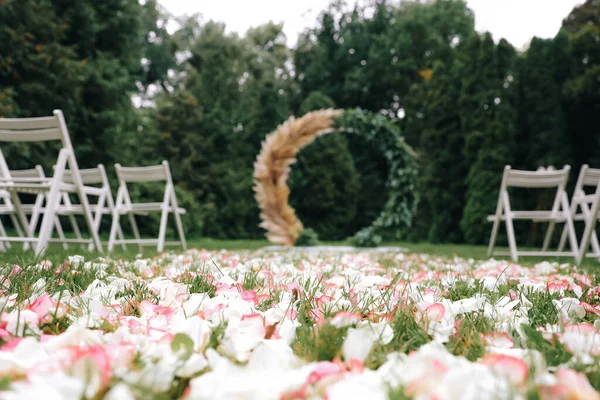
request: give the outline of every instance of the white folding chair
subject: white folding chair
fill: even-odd
[[[12,203],[10,193],[5,190],[0,190],[0,199],[1,203],[0,208],[0,215],[8,215],[18,235],[22,238],[23,232],[17,218],[16,209]],[[2,172],[8,168],[1,149],[0,150],[0,177],[2,176]],[[11,247],[10,241],[5,242],[3,240],[0,244],[0,251],[3,251]],[[0,221],[0,235],[5,238],[7,235],[5,228],[1,220]],[[25,172],[27,175],[32,172],[37,174],[38,169],[36,168],[32,170],[14,171],[12,172],[17,174]]]
[[[119,181],[119,188],[117,194],[108,247],[110,253],[113,249],[115,244],[128,244],[133,243],[138,245],[138,249],[142,251],[143,246],[156,245],[159,252],[163,251],[165,245],[182,245],[183,249],[187,248],[183,227],[180,216],[186,213],[185,209],[178,206],[169,166],[168,161],[163,161],[160,165],[144,167],[123,167],[119,164],[115,164],[116,173]],[[165,182],[165,188],[162,202],[132,203],[126,183],[139,183],[141,182]],[[150,212],[161,212],[160,225],[158,239],[142,239],[134,215],[146,215]],[[131,240],[116,239],[117,230],[120,224],[121,215],[128,215],[135,238]],[[171,212],[174,216],[180,241],[165,242],[168,216]]]
[[[23,234],[18,221],[17,218],[14,205],[12,203],[9,192],[2,190],[0,192],[0,215],[8,215],[16,229],[19,236],[23,236]],[[11,247],[10,242],[0,241],[0,251],[3,251]],[[5,238],[7,235],[5,228],[1,220],[0,221],[0,235]],[[0,155],[1,157],[1,150]]]
[[[80,169],[79,174],[84,185],[84,191],[88,197],[93,196],[97,197],[97,203],[90,203],[90,209],[94,217],[94,229],[99,233],[102,216],[107,215],[112,216],[114,208],[114,201],[104,166],[100,164],[97,168]],[[75,242],[84,246],[85,241],[82,237],[80,229],[75,216],[83,215],[83,206],[79,204],[73,204],[70,199],[69,194],[65,192],[61,198],[61,203],[56,212],[55,225],[59,238],[50,238],[48,242],[57,242],[62,243],[64,249],[68,249],[68,243],[74,241],[65,237],[59,216],[64,216],[68,218],[76,237]],[[33,233],[36,229],[39,216],[46,210],[43,206],[45,194],[38,194],[34,204],[23,204],[23,209],[26,215],[31,215],[30,228]],[[12,178],[46,178],[43,168],[38,164],[35,169],[17,170],[10,170]],[[65,183],[75,184],[72,171],[65,170],[63,178]],[[119,226],[117,233],[120,239],[124,238]],[[93,249],[93,244],[90,238],[88,249]],[[99,187],[93,186],[99,184]]]
[[[571,256],[578,260],[578,245],[568,200],[565,190],[569,175],[570,167],[566,166],[561,170],[551,170],[529,171],[512,170],[510,166],[506,166],[504,170],[497,207],[495,215],[488,216],[488,221],[493,222],[493,226],[488,251],[488,257],[494,254],[501,255],[510,255],[513,262],[518,262],[518,256]],[[556,192],[553,205],[551,210],[537,210],[533,211],[525,210],[513,211],[510,203],[508,187],[540,189],[551,189],[556,188]],[[549,222],[542,251],[517,251],[513,220],[530,220],[536,222]],[[556,223],[565,223],[571,251],[547,251],[554,229]],[[501,221],[505,221],[510,251],[508,252],[493,252],[499,227]]]
[[[44,201],[47,196],[47,193],[38,193],[35,198],[35,202],[31,204],[22,204],[22,209],[26,215],[31,215],[29,222],[29,228],[31,232],[36,232],[39,217],[43,211],[43,207]],[[37,178],[42,179],[46,178],[44,171],[41,165],[36,165],[36,167],[31,169],[14,170],[10,170],[10,176],[15,179],[19,180],[22,179]],[[55,216],[54,220],[55,224],[55,228],[59,237],[63,244],[63,248],[67,249],[67,245],[65,241],[65,236],[58,216]],[[25,249],[29,249],[29,242],[24,244]],[[22,231],[17,233],[22,237]],[[4,157],[3,156],[0,150],[0,157]]]
[[[596,197],[596,194],[587,194],[585,190],[588,187],[596,188],[600,182],[600,169],[595,169],[591,168],[587,165],[583,165],[580,172],[571,201],[571,213],[573,222],[582,221],[587,225],[591,223],[592,216],[592,212],[591,208]],[[586,255],[590,257],[600,258],[600,245],[596,231],[593,228],[589,233],[588,245],[591,242],[593,253]],[[564,247],[567,236],[567,231],[563,230],[559,246],[560,252]],[[587,244],[586,247],[580,246],[580,250],[587,251]],[[595,218],[598,218],[597,213]]]
[[[41,255],[46,249],[54,228],[56,215],[61,202],[61,197],[66,193],[76,194],[81,204],[88,231],[91,236],[95,249],[102,253],[102,245],[95,230],[90,207],[80,175],[77,162],[63,115],[60,110],[55,110],[52,117],[12,119],[0,119],[0,142],[37,142],[54,141],[62,143],[58,154],[53,177],[39,178],[16,178],[12,176],[6,164],[0,165],[0,189],[8,192],[17,215],[19,223],[24,235],[19,237],[4,235],[0,237],[0,241],[14,241],[35,244],[35,255]],[[38,235],[30,229],[30,225],[19,197],[19,193],[40,194],[46,195],[42,219]],[[72,173],[74,183],[65,183],[64,177],[67,166]],[[82,239],[85,244],[89,241]]]
[[[95,231],[99,234],[102,218],[105,215],[112,216],[115,209],[115,205],[106,171],[104,165],[100,164],[95,168],[80,169],[79,174],[84,185],[84,190],[89,200],[89,196],[96,196],[98,200],[94,203],[90,203],[90,209],[93,215],[94,227]],[[63,201],[58,210],[58,215],[64,215],[69,217],[75,233],[78,239],[81,239],[80,229],[75,218],[76,215],[84,215],[84,211],[81,204],[72,204],[67,193],[63,194]],[[75,180],[72,171],[65,171],[64,181],[68,183],[74,183]],[[120,225],[117,228],[117,235],[120,240],[124,239]],[[90,242],[90,249],[94,245]],[[125,249],[125,244],[121,245]]]

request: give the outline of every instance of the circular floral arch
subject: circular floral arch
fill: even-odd
[[[266,235],[269,241],[286,246],[293,246],[304,227],[288,203],[290,192],[287,181],[291,166],[296,160],[297,153],[304,147],[320,136],[335,131],[341,131],[359,135],[379,147],[389,165],[388,184],[388,199],[381,213],[366,230],[377,232],[385,231],[399,237],[411,225],[417,202],[416,190],[417,170],[417,162],[415,153],[403,139],[397,126],[388,117],[359,109],[349,110],[340,110],[329,109],[310,112],[298,119],[291,117],[266,137],[254,166],[254,186],[255,196],[261,210],[261,227],[267,230]]]

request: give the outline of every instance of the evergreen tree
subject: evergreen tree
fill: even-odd
[[[464,139],[460,123],[460,117],[456,104],[458,100],[460,85],[460,81],[455,78],[451,69],[440,62],[434,68],[431,82],[427,85],[428,99],[425,117],[426,123],[421,139],[421,148],[426,149],[422,159],[421,168],[421,181],[419,187],[422,194],[421,199],[429,209],[424,209],[423,213],[430,212],[431,220],[427,235],[428,240],[434,242],[461,242],[462,236],[459,227],[465,200],[465,186],[463,178],[466,174],[467,167],[462,156],[464,145]]]
[[[245,62],[247,70],[242,77],[243,83],[240,87],[242,94],[240,100],[240,119],[243,129],[248,135],[244,146],[250,151],[249,157],[254,157],[259,153],[264,137],[287,119],[291,113],[289,104],[293,83],[291,77],[292,73],[287,63],[291,57],[290,52],[285,43],[286,39],[282,24],[269,23],[248,30],[245,38],[246,44]]]
[[[429,121],[426,117],[427,107],[430,100],[429,95],[429,87],[428,82],[421,82],[413,85],[410,90],[405,102],[405,120],[404,135],[407,142],[410,146],[416,150],[419,163],[419,169],[420,177],[418,193],[419,197],[416,214],[413,224],[407,239],[414,241],[422,241],[428,238],[433,216],[431,211],[432,207],[429,202],[429,198],[426,194],[426,190],[423,187],[423,176],[426,170],[427,155],[430,149],[422,148],[421,143],[422,135],[425,131]]]
[[[600,112],[600,45],[600,2],[596,0],[587,0],[584,4],[575,8],[565,20],[563,29],[567,32],[569,39],[569,57],[571,61],[571,75],[564,86],[565,98],[565,106],[567,117],[567,134],[573,144],[573,154],[576,161],[575,165],[578,166],[584,163],[589,163],[596,167],[600,167],[600,134],[598,130],[598,116]]]
[[[514,123],[515,119],[513,91],[512,86],[504,87],[508,75],[512,73],[510,59],[516,55],[513,48],[504,40],[496,47],[490,35],[486,34],[482,39],[475,39],[467,47],[466,59],[470,75],[463,87],[462,98],[461,120],[465,134],[465,156],[470,165],[466,183],[467,187],[466,194],[467,199],[460,224],[466,241],[470,243],[484,243],[489,235],[489,227],[486,223],[486,217],[494,212],[504,166],[512,163],[515,130]]]
[[[130,95],[136,90],[135,79],[140,69],[140,44],[143,37],[140,21],[142,6],[136,1],[127,0],[91,1],[7,0],[0,8],[0,87],[12,89],[14,105],[12,117],[28,117],[50,115],[53,109],[63,109],[81,167],[94,166],[101,162],[111,165],[120,146],[120,138],[136,126],[135,114]],[[22,146],[10,146],[5,151],[16,167],[29,167],[44,160],[49,162],[44,144],[29,146],[29,151]]]
[[[181,28],[172,35],[165,29],[171,17],[153,0],[33,0],[0,0],[0,117],[31,117],[50,114],[54,108],[63,109],[81,166],[155,163],[169,158],[182,201],[189,211],[187,231],[218,237],[260,237],[259,214],[252,192],[252,167],[265,136],[291,115],[322,107],[361,108],[397,118],[408,143],[416,149],[421,161],[420,214],[412,231],[414,240],[487,242],[489,227],[484,217],[493,212],[504,164],[527,170],[550,164],[556,167],[571,163],[574,177],[583,163],[600,166],[600,134],[597,130],[600,100],[600,0],[586,0],[565,18],[561,32],[552,40],[533,39],[528,50],[519,56],[505,40],[495,45],[490,35],[476,35],[473,14],[464,0],[382,1],[350,7],[337,0],[319,16],[318,27],[304,31],[295,50],[287,47],[281,24],[269,23],[249,30],[244,37],[225,33],[225,25],[211,21],[201,24],[197,16],[179,20]],[[320,139],[302,151],[290,178],[293,194],[291,200],[302,220],[325,238],[342,238],[371,223],[386,202],[387,165],[377,146],[354,135],[333,134]],[[1,146],[13,169],[52,162],[46,143]],[[547,207],[548,197],[525,194],[513,196],[514,207]],[[531,231],[517,227],[517,234],[533,236]],[[137,195],[150,194],[151,189],[140,189]]]
[[[253,197],[252,182],[253,164],[265,135],[289,117],[288,96],[290,81],[285,64],[288,58],[287,49],[280,44],[285,40],[280,25],[268,24],[249,31],[246,39],[225,32],[225,25],[210,21],[201,27],[195,19],[189,19],[175,36],[179,52],[190,56],[178,67],[180,80],[172,92],[163,92],[157,100],[159,121],[152,147],[157,154],[174,157],[178,172],[174,177],[193,197],[199,205],[199,214],[204,218],[203,233],[213,237],[234,237],[239,238],[260,237],[259,212]]]
[[[83,62],[77,59],[74,49],[65,44],[66,29],[60,16],[50,1],[13,1],[0,4],[0,100],[3,104],[3,117],[31,117],[51,115],[53,108],[62,108],[67,116],[67,121],[71,129],[75,128],[70,117],[81,102],[81,84],[85,66]],[[8,159],[10,168],[30,168],[37,163],[46,165],[56,159],[56,152],[52,160],[48,155],[48,148],[43,144],[2,145],[2,151]]]
[[[518,103],[518,119],[517,134],[520,142],[517,166],[526,169],[536,169],[541,166],[547,166],[552,165],[559,169],[566,164],[570,164],[570,155],[569,142],[565,127],[565,118],[562,108],[562,86],[564,82],[558,81],[556,72],[557,68],[556,62],[560,62],[558,51],[553,40],[543,40],[534,38],[531,43],[526,55],[519,60],[516,79],[519,94]]]

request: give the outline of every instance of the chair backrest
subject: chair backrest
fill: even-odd
[[[45,178],[45,174],[43,169],[41,165],[36,165],[35,168],[18,170],[10,170],[0,148],[0,179],[4,180],[8,180],[14,178]]]
[[[60,141],[62,145],[61,152],[67,151],[66,158],[71,170],[79,170],[68,131],[64,116],[61,110],[54,110],[53,116],[34,118],[0,118],[0,142],[33,142]],[[64,167],[61,165],[61,174]],[[59,154],[57,161],[61,159]]]
[[[0,118],[0,142],[24,142],[61,141],[64,148],[73,149],[62,111],[54,109],[53,116],[33,118]]]
[[[36,167],[31,169],[14,170],[10,170],[10,176],[13,178],[45,178],[45,174],[43,169],[41,165],[36,165]]]
[[[165,182],[165,188],[163,202],[166,203],[170,201],[176,205],[177,203],[169,165],[169,163],[164,159],[161,164],[157,165],[142,167],[122,167],[119,163],[115,164],[116,173],[119,183],[119,191],[123,193],[124,199],[126,203],[131,204],[131,200],[127,188],[127,183],[138,183],[161,182]]]
[[[506,166],[504,171],[503,182],[503,188],[511,187],[526,188],[556,188],[563,190],[569,178],[570,166],[566,166],[560,170],[543,170],[533,171],[513,170],[510,166]]]
[[[554,200],[551,211],[555,213],[559,211],[561,201],[568,201],[566,196],[565,187],[569,178],[570,166],[565,166],[560,170],[556,170],[552,168],[544,169],[539,169],[535,171],[513,170],[508,164],[504,170],[500,195],[502,197],[504,192],[508,197],[508,187],[518,188],[541,189],[556,189]]]
[[[63,136],[59,119],[55,110],[54,116],[37,118],[4,118],[0,119],[0,141],[7,142],[36,142],[43,141],[62,140]]]
[[[597,187],[600,182],[600,169],[591,168],[586,164],[581,167],[580,173],[575,187],[575,194],[579,193],[584,190],[584,186],[590,186]]]
[[[143,182],[151,182],[170,181],[170,173],[169,166],[167,161],[163,161],[160,165],[141,167],[124,167],[119,164],[115,164],[116,173],[120,181],[128,183]]]
[[[101,164],[94,168],[80,169],[79,173],[81,180],[84,185],[90,185],[97,184],[108,185],[108,179],[105,170],[104,166]],[[75,183],[74,180],[73,174],[71,170],[65,170],[64,174],[63,179],[66,183]]]

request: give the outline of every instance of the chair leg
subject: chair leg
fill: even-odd
[[[498,231],[500,223],[500,217],[498,216],[497,215],[495,221],[494,219],[491,235],[489,244],[488,249],[487,257],[491,257],[493,253],[493,249],[494,249]]]
[[[592,234],[591,243],[592,245],[592,249],[595,255],[600,255],[600,244],[598,240],[598,237],[595,231]]]
[[[38,194],[35,201],[33,211],[30,220],[29,226],[32,233],[35,233],[38,223],[45,197],[46,196],[42,194]],[[26,250],[31,246],[27,242],[24,246]]]
[[[579,250],[574,226],[573,221],[569,219],[566,224],[567,224],[568,232],[570,243],[571,251],[572,251],[574,255],[575,260],[579,265],[578,256]]]
[[[577,212],[578,206],[581,206],[582,212],[585,219],[589,215],[590,211],[586,203],[582,203],[580,204],[576,201],[574,196],[570,209],[570,213],[572,221]],[[568,232],[568,228],[566,224],[564,225],[559,243],[558,250],[560,252],[562,252],[566,243]]]
[[[83,238],[81,234],[81,231],[74,215],[69,215],[68,217],[71,225],[75,234],[75,235],[78,240],[82,240]],[[83,244],[82,244],[79,246],[83,249],[85,248]]]
[[[110,215],[114,215],[115,207],[116,207],[111,194],[110,193],[106,195],[106,200],[110,214]],[[126,243],[124,243],[124,237],[121,225],[117,223],[117,236],[118,238],[121,242],[121,246],[123,250],[127,249]],[[110,190],[109,187],[107,190],[111,191]],[[112,230],[112,226],[111,224],[111,228]],[[108,183],[107,186],[108,188]],[[114,242],[113,245],[114,247]]]
[[[127,250],[127,247],[125,241],[124,243],[125,238],[121,227],[120,224],[119,224],[117,228],[117,236],[121,242],[121,246],[123,250]]]
[[[565,214],[566,218],[565,224],[568,231],[569,240],[571,251],[575,259],[575,263],[579,263],[579,249],[573,221],[572,216],[574,214],[571,210],[569,206],[568,199],[566,193],[562,192],[559,199],[562,209]]]
[[[518,262],[518,258],[516,242],[513,223],[512,219],[512,215],[508,194],[505,190],[502,194],[504,204],[505,216],[505,221],[510,249],[511,259],[514,263]]]
[[[161,213],[161,217],[158,242],[157,249],[158,252],[162,252],[164,250],[164,246],[166,234],[166,230],[169,212],[167,208],[164,208]]]
[[[551,221],[549,224],[545,237],[542,249],[542,251],[547,251],[548,248],[550,244],[555,227],[556,224],[555,221]]]
[[[41,255],[45,252],[49,240],[52,235],[52,231],[54,227],[54,220],[56,208],[58,207],[60,200],[57,184],[53,185],[47,198],[46,210],[43,215],[38,239],[35,251],[37,257]]]
[[[600,208],[600,199],[599,195],[600,187],[600,183],[596,190],[596,195],[591,208],[590,217],[585,219],[586,226],[584,231],[579,249],[578,255],[576,259],[576,263],[578,266],[586,255],[592,235],[595,231],[595,227],[598,219],[598,212]]]
[[[586,225],[579,250],[579,253],[576,259],[576,263],[578,266],[586,255],[588,249],[592,234],[594,232],[596,223],[598,218],[591,218],[590,220],[586,221]],[[593,209],[595,214],[597,214],[599,206],[596,204],[595,203]],[[594,201],[596,203],[599,201]]]
[[[568,230],[566,224],[563,228],[563,229],[559,243],[558,250],[560,252],[562,252],[566,243],[568,232]]]
[[[493,225],[489,243],[487,256],[488,258],[492,256],[495,245],[496,240],[498,231],[500,224],[500,219],[502,215],[503,211],[503,206],[502,189],[501,187],[496,210],[495,215],[495,219]]]
[[[600,243],[598,239],[598,236],[595,231],[591,233],[591,244],[593,253],[600,256]],[[587,204],[583,203],[581,206],[583,214],[587,225],[587,221],[591,218],[591,212]],[[567,232],[567,226],[565,225],[559,246],[559,251],[562,251],[566,242],[568,230]]]
[[[511,218],[507,217],[506,221],[506,225],[511,256],[511,260],[516,263],[518,260],[517,250],[515,237],[513,223]]]
[[[184,231],[183,226],[181,219],[181,215],[175,210],[174,214],[178,232],[183,250],[187,250],[187,244]]]
[[[103,215],[102,210],[104,206],[105,200],[106,195],[101,195],[98,199],[98,201],[96,205],[96,212],[94,216],[94,227],[97,232],[98,232],[100,227],[102,216]]]
[[[10,217],[12,223],[16,230],[19,237],[24,237],[24,233],[21,227],[17,217],[13,214],[11,214]],[[30,244],[29,242],[26,242],[23,244],[28,246],[24,249],[26,250],[29,248]],[[7,243],[7,247],[11,248],[11,243],[9,242],[5,242]],[[30,228],[33,233],[35,230],[35,226],[34,228]]]
[[[83,206],[84,218],[85,218],[88,230],[92,238],[94,245],[95,250],[101,253],[103,252],[102,245],[99,238],[98,234],[95,230],[89,203],[87,197],[86,193],[80,193],[80,200]]]
[[[109,205],[112,217],[110,233],[109,237],[108,250],[110,254],[113,251],[117,233],[117,230],[121,231],[120,222],[120,218],[121,214],[120,212],[120,208],[123,204],[124,195],[124,191],[121,186],[118,190],[116,199],[114,204],[111,199],[113,198],[109,197]]]
[[[0,220],[0,236],[1,234],[3,238],[6,238],[7,236],[6,230],[5,230],[4,226]],[[5,251],[8,247],[7,245],[9,242],[0,241],[0,251]]]
[[[66,242],[66,238],[63,230],[59,218],[57,214],[55,217],[55,223],[56,229],[60,239],[62,240],[62,245],[64,250],[68,249],[68,243]]]
[[[106,196],[103,194],[98,198],[98,202],[96,204],[96,212],[94,216],[93,223],[93,228],[97,235],[99,235],[100,231],[100,227],[101,221],[103,214],[102,210],[104,206]],[[88,250],[92,251],[93,247],[93,243],[91,241],[88,245]]]
[[[23,213],[22,205],[19,198],[18,194],[14,192],[11,192],[11,199],[14,205],[18,217],[18,221],[17,227],[20,225],[24,233],[24,236],[28,238],[35,239],[29,227],[29,223],[24,212]],[[23,246],[24,250],[27,250],[29,245],[33,246],[35,244],[35,240],[28,242],[24,242]],[[39,239],[38,244],[39,246]],[[37,256],[37,250],[36,253]]]
[[[129,213],[128,215],[132,229],[134,233],[134,236],[137,242],[138,246],[138,250],[141,254],[143,251],[143,247],[141,242],[141,238],[137,224],[133,213]]]
[[[110,233],[109,237],[108,248],[108,252],[111,253],[114,249],[114,244],[116,236],[117,230],[118,225],[119,227],[119,221],[120,215],[116,209],[115,209],[112,214],[112,220]]]
[[[45,196],[42,194],[38,194],[35,200],[35,204],[33,206],[33,211],[31,214],[31,218],[29,221],[29,229],[31,229],[31,232],[35,232],[37,227],[38,222],[40,219],[40,215],[42,212],[42,207],[44,204],[44,200]]]

